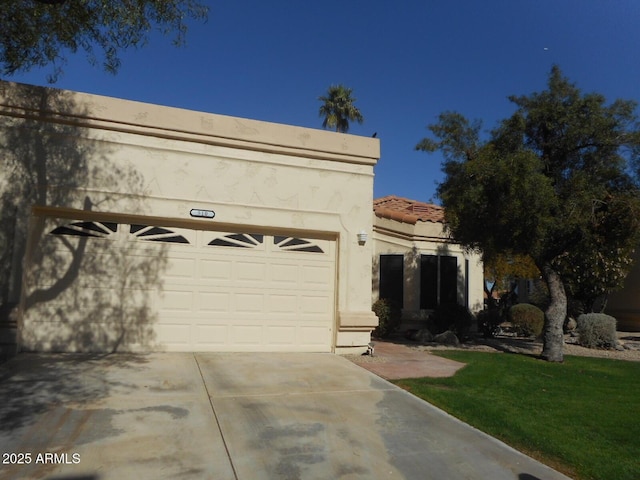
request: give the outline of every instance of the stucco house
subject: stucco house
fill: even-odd
[[[395,196],[387,196],[373,201],[373,229],[374,251],[373,274],[373,299],[386,298],[401,308],[402,316],[402,328],[420,328],[430,313],[439,305],[445,303],[456,303],[466,306],[475,313],[483,309],[483,268],[480,255],[467,251],[449,237],[444,227],[444,209],[439,206]]]
[[[605,313],[614,316],[617,320],[617,329],[620,331],[640,332],[640,253],[637,251],[634,258],[635,263],[625,280],[623,288],[610,294],[608,298],[607,305]]]
[[[19,349],[30,351],[269,351],[364,352],[378,319],[371,311],[372,236],[381,237],[379,224],[372,235],[373,169],[381,153],[378,139],[191,111],[74,92],[0,82],[0,270],[1,331],[17,330]],[[408,308],[416,303],[407,291]],[[391,251],[385,242],[378,251]]]

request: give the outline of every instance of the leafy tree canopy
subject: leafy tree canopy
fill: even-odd
[[[526,96],[509,96],[516,107],[515,114],[501,122],[486,141],[479,140],[480,122],[470,122],[459,113],[444,112],[436,124],[428,127],[435,139],[426,138],[415,148],[427,151],[441,150],[445,157],[443,168],[446,177],[437,190],[443,203],[448,227],[455,238],[469,247],[482,250],[485,257],[490,259],[503,252],[530,256],[540,271],[550,291],[551,302],[546,314],[543,357],[555,361],[562,361],[562,327],[566,314],[566,285],[575,286],[583,276],[571,271],[579,262],[586,271],[601,261],[604,275],[598,275],[597,281],[608,288],[620,286],[628,268],[628,260],[640,238],[640,194],[629,169],[640,159],[640,128],[635,112],[636,102],[619,100],[607,105],[604,96],[595,93],[584,94],[554,66],[551,71],[546,90]],[[616,262],[620,255],[624,255],[624,261]]]
[[[633,266],[633,255],[637,246],[633,232],[637,232],[640,209],[636,198],[623,194],[609,197],[606,208],[595,209],[590,220],[589,234],[580,242],[579,247],[566,252],[553,262],[563,274],[567,290],[571,297],[579,302],[581,312],[604,312],[609,292],[622,288],[624,280]]]
[[[362,125],[364,117],[355,105],[356,99],[352,97],[353,90],[340,84],[330,86],[326,96],[321,96],[317,99],[323,102],[319,110],[319,116],[324,118],[322,125],[325,128],[335,128],[337,132],[347,133],[349,129],[349,121],[356,121]]]
[[[485,282],[485,289],[490,301],[495,292],[512,292],[515,286],[514,284],[520,279],[533,279],[540,276],[539,270],[529,256],[512,254],[504,252],[488,258],[483,261]],[[486,281],[491,282],[491,288],[487,288]]]
[[[0,4],[0,75],[11,75],[20,71],[27,71],[34,67],[53,65],[53,71],[49,81],[54,82],[62,70],[66,54],[84,50],[91,64],[101,62],[105,70],[114,73],[118,70],[120,63],[119,52],[128,48],[142,46],[147,42],[152,28],[156,27],[166,34],[175,34],[174,45],[184,44],[188,18],[206,20],[209,8],[194,0],[4,0]]]

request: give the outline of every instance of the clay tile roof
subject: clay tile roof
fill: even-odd
[[[416,224],[417,221],[444,222],[444,211],[443,207],[433,204],[426,203],[391,195],[373,200],[374,212],[378,217],[390,219],[405,223]]]

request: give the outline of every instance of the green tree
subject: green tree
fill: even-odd
[[[511,295],[514,291],[519,279],[533,279],[539,277],[539,272],[533,261],[529,256],[514,254],[504,252],[499,254],[489,257],[483,259],[484,273],[484,291],[487,296],[490,308],[498,307],[495,303],[494,296],[496,292]],[[491,284],[491,288],[486,284]]]
[[[583,242],[581,248],[567,252],[556,261],[563,273],[568,293],[578,310],[570,313],[575,315],[582,313],[601,313],[605,310],[609,293],[621,288],[626,277],[633,266],[633,257],[637,244],[625,240],[630,232],[637,231],[640,214],[637,203],[628,199],[623,194],[609,199],[606,211],[593,211],[590,228],[592,235]]]
[[[356,121],[362,125],[364,119],[358,108],[353,104],[357,101],[352,96],[352,89],[339,84],[330,86],[326,96],[321,96],[317,99],[323,102],[319,110],[319,116],[325,118],[322,124],[323,128],[335,128],[337,132],[347,133],[349,129],[349,121]]]
[[[174,45],[184,44],[188,18],[206,20],[209,8],[196,0],[97,0],[3,0],[0,5],[0,75],[9,75],[40,66],[53,65],[53,72],[48,79],[53,83],[62,70],[66,54],[84,50],[90,62],[96,64],[100,59],[105,70],[114,73],[118,70],[120,63],[119,52],[127,48],[143,46],[148,40],[152,28],[156,27],[167,35],[174,32]]]
[[[441,115],[438,123],[429,127],[436,140],[426,138],[415,148],[427,151],[441,150],[445,157],[443,168],[446,177],[437,189],[443,203],[448,227],[456,239],[471,248],[478,248],[488,259],[504,251],[531,256],[549,290],[550,302],[545,314],[543,358],[558,362],[563,360],[563,325],[567,311],[566,283],[571,279],[570,268],[577,259],[587,262],[600,255],[611,261],[619,254],[628,257],[639,240],[640,195],[628,168],[639,160],[640,132],[635,112],[636,102],[618,100],[607,106],[604,96],[594,93],[584,94],[554,66],[550,73],[546,90],[526,96],[509,96],[517,108],[514,114],[501,122],[486,141],[479,141],[480,124],[470,122],[459,114],[447,112]],[[620,286],[625,276],[621,276],[606,287]],[[588,270],[592,265],[582,264]]]

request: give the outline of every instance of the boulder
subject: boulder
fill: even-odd
[[[565,333],[573,332],[575,331],[577,327],[577,323],[576,319],[572,317],[568,317],[565,321],[564,325],[564,329]]]
[[[433,341],[433,336],[429,330],[427,329],[422,329],[417,331],[414,338],[417,342],[424,343],[429,343]]]
[[[404,337],[405,339],[415,341],[418,330],[416,329],[409,329],[404,332]]]
[[[460,342],[457,336],[451,331],[446,331],[433,337],[433,341],[440,344],[451,346],[459,346]]]

